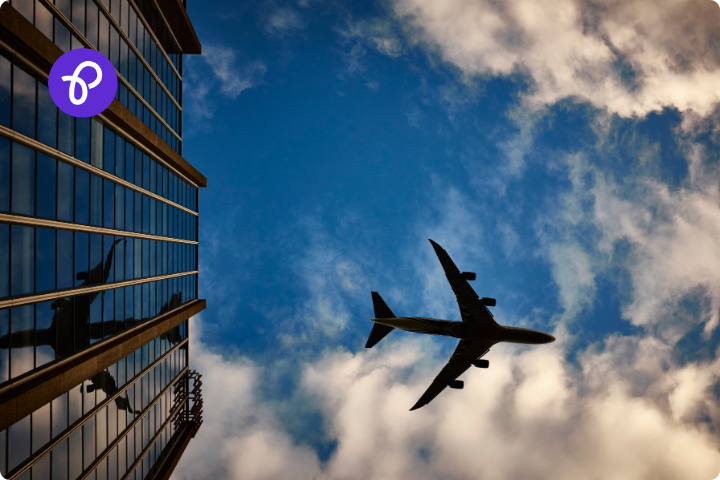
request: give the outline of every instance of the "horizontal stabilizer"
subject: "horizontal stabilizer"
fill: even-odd
[[[375,318],[396,318],[392,311],[391,311],[382,298],[377,292],[371,292],[373,301]],[[394,329],[393,327],[375,323],[372,330],[365,347],[367,348],[371,348],[375,345]]]
[[[371,348],[375,345],[394,329],[393,327],[375,323],[372,330],[367,342],[365,348]]]

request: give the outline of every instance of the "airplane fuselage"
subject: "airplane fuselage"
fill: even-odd
[[[489,326],[480,324],[421,317],[398,317],[394,318],[375,318],[371,321],[384,325],[414,333],[418,333],[442,336],[449,336],[462,339],[479,339],[498,343],[503,342],[526,344],[543,344],[553,342],[556,338],[546,333],[529,329],[497,325]]]

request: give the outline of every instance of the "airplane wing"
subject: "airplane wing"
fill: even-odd
[[[483,356],[494,344],[494,342],[484,341],[474,341],[462,339],[459,343],[450,359],[446,365],[436,377],[430,386],[417,402],[410,410],[416,410],[431,402],[436,397],[446,388],[449,382],[455,380],[471,366],[473,361]]]
[[[429,240],[435,251],[445,272],[447,278],[455,295],[460,309],[462,321],[470,323],[482,323],[494,326],[497,325],[492,315],[485,305],[481,304],[478,296],[466,279],[462,277],[460,271],[448,254],[442,247],[432,240]]]

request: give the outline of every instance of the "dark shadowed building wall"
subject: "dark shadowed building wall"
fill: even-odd
[[[182,86],[183,54],[200,54],[200,46],[181,0],[14,0],[0,8],[0,472],[5,478],[28,480],[126,479],[167,478],[201,422],[200,376],[188,368],[188,318],[205,308],[205,301],[198,299],[198,190],[207,180],[182,157]],[[117,97],[105,112],[93,118],[73,118],[60,111],[50,98],[47,82],[51,66],[62,53],[75,48],[93,48],[108,56],[118,73]]]

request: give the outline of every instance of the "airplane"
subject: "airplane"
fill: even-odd
[[[89,379],[93,383],[90,385],[86,385],[86,392],[90,393],[96,390],[103,390],[107,396],[115,394],[118,390],[116,381],[110,373],[106,371],[101,371]],[[114,401],[119,411],[120,410],[127,410],[129,413],[138,414],[142,412],[139,410],[134,410],[126,393],[115,398]],[[80,389],[82,394],[82,383]]]
[[[488,297],[479,298],[468,282],[476,279],[475,272],[461,272],[444,249],[433,240],[429,240],[437,255],[459,305],[462,321],[455,321],[418,317],[396,317],[377,292],[371,292],[374,306],[375,318],[371,318],[374,324],[365,348],[371,348],[396,328],[410,332],[459,338],[460,340],[451,358],[410,411],[416,410],[428,404],[446,388],[459,389],[464,388],[464,382],[456,379],[472,366],[479,368],[489,368],[489,361],[482,358],[493,345],[502,342],[525,344],[544,344],[554,342],[556,338],[546,333],[529,329],[498,325],[488,307],[496,306],[496,300]]]
[[[68,356],[75,351],[75,341],[86,342],[103,339],[103,323],[105,329],[120,332],[126,329],[126,320],[119,320],[93,323],[89,323],[90,313],[90,306],[103,291],[89,293],[87,302],[75,302],[73,298],[62,298],[55,301],[50,305],[54,312],[50,327],[45,329],[17,331],[0,336],[0,349],[18,348],[38,346],[49,346],[56,350],[57,358]],[[107,255],[105,261],[101,261],[88,272],[78,272],[76,276],[78,280],[84,280],[79,287],[108,282],[115,252],[115,246],[125,239],[119,239],[114,242]],[[168,302],[162,306],[158,315],[166,313],[182,304],[182,291],[172,295]],[[160,336],[164,340],[168,340],[173,345],[178,343],[182,340],[177,329],[172,329]]]

